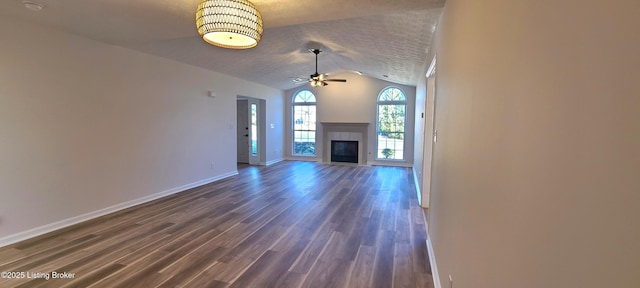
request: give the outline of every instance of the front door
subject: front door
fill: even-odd
[[[249,122],[249,107],[248,100],[237,100],[237,163],[249,163],[249,135],[250,131]]]

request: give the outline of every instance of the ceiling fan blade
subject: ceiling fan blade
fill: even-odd
[[[340,82],[347,82],[347,80],[345,79],[324,79],[324,81]]]

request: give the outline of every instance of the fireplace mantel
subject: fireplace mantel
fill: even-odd
[[[368,126],[369,124],[370,123],[358,122],[320,122],[322,125],[327,126]]]
[[[367,146],[368,132],[368,127],[370,123],[358,122],[321,122],[323,133],[324,145],[322,145],[328,149],[323,149],[322,158],[324,163],[331,163],[330,156],[330,144],[332,140],[337,140],[358,141],[358,165],[366,165],[368,150]]]

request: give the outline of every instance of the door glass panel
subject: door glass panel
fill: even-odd
[[[255,104],[251,104],[251,150],[252,156],[256,156],[257,154],[257,145],[258,147],[257,141],[258,137],[257,132],[258,134],[257,117],[257,105]]]

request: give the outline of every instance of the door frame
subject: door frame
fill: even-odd
[[[427,117],[425,117],[425,121],[423,137],[423,159],[422,168],[423,174],[422,185],[421,206],[424,208],[429,208],[432,188],[432,179],[434,168],[433,161],[437,136],[436,123],[436,81],[436,55],[434,55],[426,74],[427,80],[425,108],[427,112]]]
[[[247,107],[247,114],[249,126],[251,128],[251,110],[252,104],[256,104],[257,116],[257,144],[256,155],[252,155],[252,150],[251,138],[253,134],[252,129],[248,129],[247,133],[249,138],[249,144],[247,148],[249,157],[249,165],[266,165],[266,143],[267,145],[266,136],[266,100],[242,95],[236,95],[237,101],[246,100],[248,104]],[[238,133],[238,129],[236,129],[236,133]],[[236,134],[236,139],[239,137]]]

